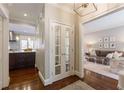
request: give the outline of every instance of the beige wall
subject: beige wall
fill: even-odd
[[[73,14],[66,12],[61,9],[57,7],[53,6],[53,4],[46,4],[45,9],[45,41],[46,39],[45,44],[45,54],[46,52],[45,57],[45,75],[46,79],[50,78],[50,61],[48,57],[50,56],[49,53],[50,55],[49,50],[49,45],[50,47],[49,42],[49,38],[48,34],[49,36],[50,26],[50,20],[54,20],[59,21],[59,22],[68,24],[72,26],[74,26],[75,16]]]
[[[44,36],[43,30],[44,32],[44,21],[43,20],[45,19],[41,19],[39,22],[38,26],[37,24],[37,28],[36,32],[37,30],[36,35],[36,50],[37,48],[36,55],[36,65],[43,77],[45,80],[45,43],[42,41],[44,41],[43,34]]]
[[[80,60],[79,53],[80,49],[79,48],[79,38],[80,40],[79,35],[79,16],[77,16],[79,15],[75,16],[75,67],[74,67],[76,72],[77,70],[79,73],[79,60],[80,62],[79,58]]]

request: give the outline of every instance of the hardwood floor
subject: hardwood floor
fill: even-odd
[[[117,82],[118,84],[117,80],[112,79],[104,76],[102,75],[97,74],[91,71],[85,70],[85,75],[84,79],[81,79],[76,76],[71,76],[58,81],[53,83],[53,84],[46,86],[44,86],[40,79],[38,75],[38,70],[35,68],[28,68],[24,69],[21,69],[10,71],[10,83],[9,87],[3,89],[6,90],[58,90],[78,80],[82,80],[83,81],[92,87],[99,90],[105,90],[110,89],[114,90],[117,89]]]
[[[84,74],[85,78],[84,76],[84,82],[86,83],[92,87],[98,90],[117,90],[118,88],[117,87],[118,81],[114,79],[101,75],[91,71],[85,69]]]
[[[66,78],[53,83],[53,84],[46,86],[44,86],[40,79],[38,75],[38,72],[36,68],[28,68],[26,69],[21,69],[10,71],[10,83],[9,87],[3,89],[6,90],[47,90],[45,89],[49,90],[53,90],[60,89],[80,79],[76,76],[71,76]]]

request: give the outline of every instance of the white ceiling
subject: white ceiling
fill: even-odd
[[[124,26],[124,11],[122,8],[122,10],[114,12],[114,13],[109,14],[97,19],[87,23],[83,24],[83,25],[85,29],[85,33],[89,33],[98,31],[102,31],[108,29],[114,28],[122,26]]]
[[[65,11],[72,13],[74,13],[73,9],[74,7],[74,3],[57,3],[53,4],[53,5],[64,10]]]
[[[36,25],[39,18],[39,16],[44,15],[40,13],[43,13],[43,3],[10,3],[8,4],[4,4],[8,10],[9,11],[10,23],[10,30],[18,33],[27,34],[32,34],[36,33],[33,31],[35,31],[34,27],[30,27],[33,26],[35,26]],[[73,3],[60,3],[62,4],[57,3],[56,4],[52,4],[55,6],[64,10],[68,12],[73,12]],[[25,18],[24,13],[27,13],[27,15]],[[26,24],[28,25],[23,25]]]
[[[4,4],[7,8],[9,10],[10,18],[10,22],[19,23],[17,22],[22,23],[26,23],[34,25],[37,23],[38,18],[41,14],[43,7],[43,3],[7,3],[9,4]],[[53,5],[62,9],[68,12],[74,13],[73,10],[74,4],[72,3],[54,3],[56,4],[52,3],[54,4],[50,4]],[[25,18],[24,13],[27,13],[28,16],[26,17]]]
[[[9,30],[14,32],[18,34],[29,35],[35,35],[36,33],[35,28],[36,27],[25,24],[18,24],[10,23],[9,26]]]
[[[35,34],[35,27],[39,18],[42,14],[41,14],[43,10],[43,4],[41,3],[15,3],[13,4],[4,4],[7,9],[8,9],[9,13],[10,21],[9,30],[12,31],[16,32],[18,34],[33,35]],[[27,13],[27,16],[24,16],[24,13]]]
[[[11,20],[9,21],[19,22],[20,21],[21,23],[23,23],[21,22],[30,24],[35,25],[37,22],[38,18],[40,15],[40,14],[42,11],[43,4],[41,3],[15,3],[13,4],[5,4],[5,5],[9,11],[10,18]],[[27,15],[25,18],[24,13],[27,13]]]

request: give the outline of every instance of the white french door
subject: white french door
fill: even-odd
[[[71,27],[69,26],[64,25],[56,23],[52,23],[51,37],[52,47],[52,53],[51,57],[52,61],[50,62],[53,62],[53,80],[56,81],[69,76],[72,74],[73,70],[73,60],[74,62],[73,58],[75,58],[71,56],[73,56],[73,51],[72,51],[74,47],[73,48],[72,34],[73,36],[72,31],[73,31]]]

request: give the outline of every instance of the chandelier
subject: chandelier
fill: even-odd
[[[96,11],[97,11],[97,8],[95,4],[93,3],[75,3],[74,6],[74,10],[73,8],[74,12],[75,12],[80,16],[82,17],[83,16],[87,15]]]

